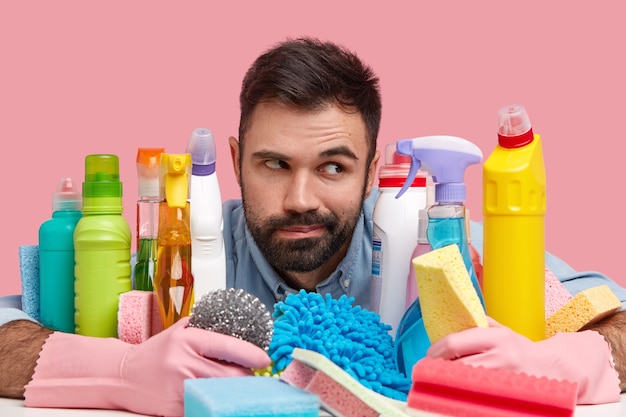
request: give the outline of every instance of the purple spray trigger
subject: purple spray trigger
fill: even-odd
[[[396,146],[396,150],[399,155],[410,156],[411,158],[411,162],[409,172],[405,181],[402,187],[395,197],[397,199],[410,187],[414,180],[419,170],[421,165],[421,161],[414,156],[413,151],[413,139],[406,139],[397,141]]]

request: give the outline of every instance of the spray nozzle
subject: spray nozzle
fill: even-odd
[[[413,181],[422,163],[427,164],[431,172],[434,182],[438,184],[464,183],[464,174],[467,166],[479,163],[482,159],[482,153],[476,145],[469,141],[460,137],[441,135],[434,135],[396,141],[397,154],[411,156],[411,166],[406,181],[396,197],[400,197],[409,187]]]
[[[193,132],[187,144],[186,152],[190,154],[192,159],[192,175],[198,175],[202,176],[209,175],[215,172],[216,154],[216,149],[213,135],[210,129],[202,128],[196,128]]]
[[[138,148],[136,160],[136,164],[138,179],[138,192],[139,196],[154,197],[159,197],[159,169],[161,154],[165,152],[165,148]]]
[[[499,110],[498,117],[498,140],[500,145],[506,148],[515,148],[527,145],[533,141],[533,134],[530,120],[524,105],[512,104],[503,107]]]
[[[173,154],[163,153],[161,156],[160,171],[162,180],[161,183],[161,197],[165,199],[169,207],[174,208],[184,208],[187,202],[189,187],[189,173],[191,166],[191,158],[189,154]]]

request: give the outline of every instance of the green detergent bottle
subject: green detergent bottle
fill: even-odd
[[[77,224],[74,235],[75,259],[75,317],[77,334],[100,337],[117,337],[117,316],[119,301],[119,294],[132,290],[130,257],[131,239],[131,229],[122,214],[122,184],[119,178],[119,161],[117,155],[105,154],[92,154],[85,158],[85,180],[83,184],[83,216]]]

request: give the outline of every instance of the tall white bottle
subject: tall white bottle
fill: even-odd
[[[213,290],[226,288],[226,273],[225,254],[223,236],[223,220],[221,195],[216,170],[216,148],[212,132],[205,128],[198,128],[193,131],[187,145],[186,152],[190,154],[192,159],[192,171],[190,187],[190,230],[192,242],[192,274],[194,278],[194,292],[197,301],[206,293]]]
[[[405,311],[406,294],[411,255],[418,238],[419,211],[427,206],[427,174],[417,176],[401,199],[395,198],[407,178],[411,159],[395,154],[395,144],[389,144],[385,151],[385,164],[379,169],[379,187],[380,193],[373,212],[373,242],[370,310],[379,313],[381,321],[391,326],[390,334],[395,335],[397,327]]]

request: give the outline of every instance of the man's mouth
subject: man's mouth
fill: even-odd
[[[280,236],[284,238],[292,239],[313,238],[321,236],[324,232],[326,228],[325,226],[320,224],[321,225],[305,225],[284,227],[277,229],[276,233]]]

